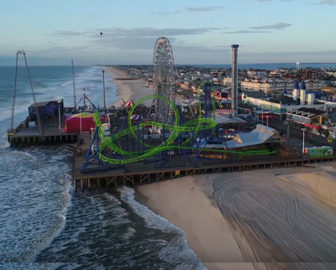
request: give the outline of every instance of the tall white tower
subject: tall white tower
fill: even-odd
[[[232,80],[231,95],[232,101],[231,105],[231,109],[237,111],[238,109],[238,66],[237,61],[239,44],[235,44],[231,46],[232,48]]]

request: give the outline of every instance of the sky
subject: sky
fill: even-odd
[[[239,63],[291,63],[295,62],[316,63],[336,62],[336,0],[209,0],[205,1],[195,0],[42,0],[2,0],[0,12],[0,65],[14,65],[16,50],[25,50],[30,63],[34,65],[68,65],[73,58],[77,65],[106,64],[152,64],[155,41],[159,36],[165,36],[170,40],[176,64],[227,64],[231,62],[231,44],[239,44]]]

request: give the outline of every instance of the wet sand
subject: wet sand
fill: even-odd
[[[117,95],[121,98],[117,101],[113,105],[118,107],[123,105],[125,101],[126,102],[127,102],[131,99],[134,103],[135,102],[141,98],[153,94],[153,89],[149,87],[146,87],[144,79],[132,80],[116,80],[113,78],[126,78],[128,74],[124,71],[115,67],[113,67],[107,66],[109,67],[105,67],[105,68],[109,73],[113,79],[112,81],[117,85]]]
[[[229,225],[223,217],[218,209],[204,194],[200,186],[191,176],[180,179],[139,186],[136,189],[138,193],[137,199],[149,206],[153,211],[166,218],[186,233],[186,237],[190,246],[206,266],[210,269],[253,269],[252,265],[249,265],[243,262],[242,254],[234,238]],[[223,261],[228,263],[225,265],[222,264]]]
[[[238,269],[336,269],[336,196],[336,171],[334,164],[318,164],[316,168],[302,167],[283,169],[274,169],[210,175],[191,178],[184,178],[137,187],[137,191],[147,199],[142,201],[157,213],[163,216],[186,232],[188,242],[192,248],[209,269]]]

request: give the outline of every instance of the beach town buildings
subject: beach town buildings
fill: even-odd
[[[246,78],[242,81],[241,80],[241,85],[242,89],[250,90],[255,91],[261,91],[266,93],[266,94],[270,93],[274,93],[283,91],[285,89],[292,89],[293,86],[295,81],[291,79],[276,79],[278,80],[264,78],[260,80],[261,79],[255,79],[253,80]],[[316,80],[306,80],[305,82],[307,89],[308,89],[312,91],[319,91],[326,85],[326,81]]]

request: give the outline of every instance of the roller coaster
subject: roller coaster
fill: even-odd
[[[91,141],[89,149],[81,172],[85,172],[89,162],[93,159],[97,160],[100,168],[106,168],[105,164],[121,165],[125,165],[147,160],[163,153],[176,153],[180,155],[196,155],[200,152],[211,152],[219,154],[233,154],[242,157],[250,155],[256,156],[259,155],[270,155],[276,153],[265,149],[259,150],[239,151],[235,151],[228,149],[222,149],[202,148],[199,143],[202,138],[206,140],[211,132],[216,137],[216,110],[215,95],[211,98],[212,112],[211,117],[203,117],[201,97],[201,88],[206,84],[202,84],[198,89],[197,94],[197,117],[182,123],[178,109],[174,103],[167,97],[158,95],[150,95],[142,98],[135,103],[129,111],[127,119],[128,127],[112,135],[106,135],[103,131],[101,119],[98,111],[95,112],[94,117],[96,125],[96,129]],[[135,126],[132,117],[135,111],[141,104],[150,99],[155,99],[168,103],[173,113],[174,119],[173,124],[163,123],[153,121],[139,122]],[[151,145],[145,140],[140,131],[148,127],[155,128],[161,131],[161,142],[157,145]],[[123,149],[120,145],[120,140],[124,137],[129,135],[138,143],[138,151],[131,151]],[[215,94],[215,87],[210,90]],[[181,134],[185,135],[183,140]],[[142,149],[140,152],[139,143]]]
[[[173,67],[174,63],[173,52],[169,40],[164,37],[158,37],[154,48],[153,61],[154,94],[142,98],[135,103],[128,112],[127,121],[127,126],[123,124],[117,128],[120,130],[111,135],[105,135],[98,110],[94,115],[96,127],[84,162],[82,168],[82,172],[86,172],[88,167],[93,161],[97,161],[99,168],[106,169],[107,165],[127,166],[132,163],[157,161],[156,157],[159,156],[159,161],[161,168],[166,162],[165,161],[173,156],[175,160],[179,160],[179,157],[192,157],[196,160],[201,157],[208,156],[203,153],[217,153],[214,155],[232,154],[241,157],[249,155],[265,155],[274,154],[274,152],[264,149],[244,151],[234,151],[227,148],[223,139],[224,147],[220,149],[216,148],[202,147],[202,142],[207,142],[212,137],[218,138],[216,127],[216,91],[214,86],[209,82],[205,82],[198,87],[197,93],[195,113],[193,117],[188,117],[186,121],[181,117],[180,112],[175,103],[175,93],[172,87],[174,80]],[[139,106],[149,100],[153,100],[155,114],[150,115],[151,107],[148,108],[147,117],[146,116],[136,120],[136,125],[134,125],[134,113]],[[154,129],[160,137],[156,140],[154,146],[144,135],[145,131],[153,134]],[[129,136],[131,136],[133,143],[133,151],[128,150],[130,143]],[[134,144],[135,140],[138,149],[134,152]]]

